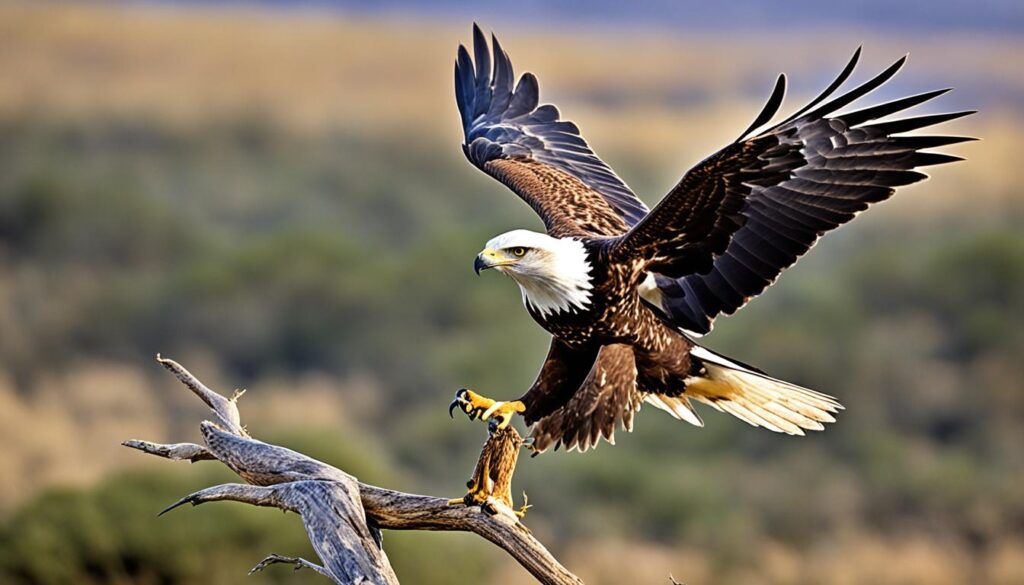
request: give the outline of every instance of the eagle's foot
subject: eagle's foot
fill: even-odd
[[[483,413],[492,407],[496,401],[482,396],[466,388],[462,388],[456,392],[453,400],[449,405],[449,415],[453,416],[454,409],[458,408],[466,414],[471,421],[482,417]]]
[[[493,433],[505,428],[509,425],[514,414],[522,414],[525,410],[525,405],[520,401],[501,401],[497,402],[481,415],[482,420],[487,420],[489,431]]]
[[[466,483],[468,490],[465,496],[461,498],[447,500],[450,507],[454,505],[477,506],[484,507],[488,505],[492,494],[493,484],[487,475],[488,471],[488,467],[485,463],[481,474],[477,474]]]
[[[468,389],[463,388],[457,391],[454,399],[449,406],[449,413],[451,417],[456,407],[468,415],[470,420],[480,419],[488,421],[489,429],[492,433],[508,426],[513,414],[525,412],[525,405],[520,401],[496,401],[482,396]]]

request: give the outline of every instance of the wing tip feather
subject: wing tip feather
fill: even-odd
[[[758,128],[768,123],[776,115],[784,100],[787,87],[787,77],[785,73],[780,73],[777,77],[772,92],[759,113],[751,124],[747,128],[734,142],[739,142],[745,139]]]

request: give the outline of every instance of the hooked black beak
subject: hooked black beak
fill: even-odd
[[[476,257],[473,266],[474,272],[478,275],[484,270],[492,266],[485,260],[481,254]]]

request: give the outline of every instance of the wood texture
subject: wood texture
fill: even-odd
[[[523,440],[513,428],[506,428],[488,437],[476,466],[473,481],[484,482],[485,489],[466,496],[464,504],[453,505],[445,498],[411,494],[365,484],[340,469],[287,448],[255,440],[244,429],[237,406],[238,393],[229,399],[208,388],[178,363],[158,356],[158,361],[212,409],[218,422],[205,421],[200,424],[205,446],[187,443],[165,445],[139,440],[124,441],[125,446],[172,460],[219,460],[249,483],[217,485],[189,495],[165,509],[161,515],[184,504],[198,505],[215,501],[237,501],[259,506],[273,507],[298,513],[322,565],[304,559],[271,554],[253,568],[253,573],[273,564],[289,564],[312,569],[340,584],[372,583],[389,585],[399,583],[381,543],[380,529],[405,530],[460,531],[476,533],[506,551],[540,582],[549,585],[581,584],[581,580],[560,564],[520,521],[519,515],[512,508],[511,479]]]

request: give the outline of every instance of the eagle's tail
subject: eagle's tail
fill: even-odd
[[[834,414],[844,408],[835,398],[769,376],[750,367],[737,363],[707,349],[694,345],[690,356],[704,366],[702,375],[688,379],[684,396],[708,404],[719,411],[729,413],[754,426],[792,435],[805,435],[804,430],[823,430],[823,423],[835,422]]]

